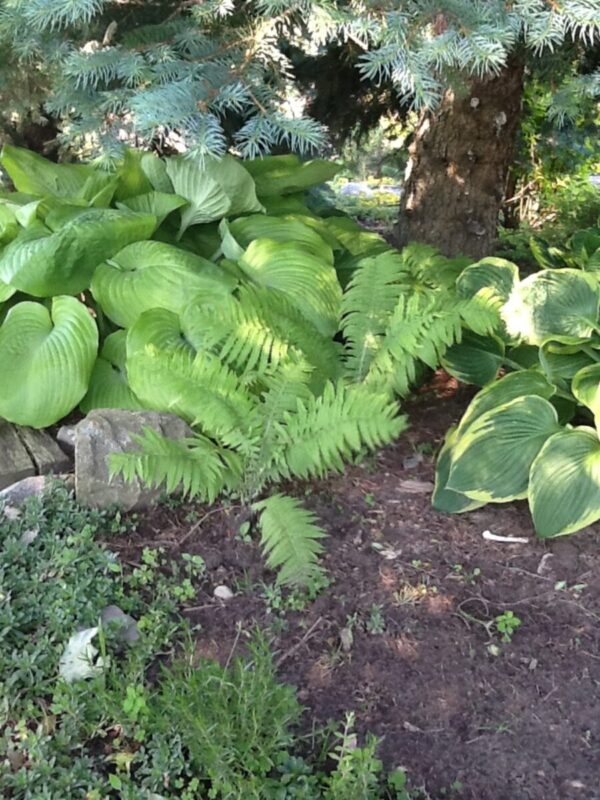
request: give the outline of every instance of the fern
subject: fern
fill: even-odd
[[[298,400],[295,411],[284,413],[283,424],[277,426],[278,436],[278,448],[274,455],[272,470],[272,479],[294,476],[304,478],[324,476],[328,471],[342,471],[346,460],[364,448],[373,449],[392,441],[406,426],[405,418],[397,416],[397,406],[385,396],[373,393],[360,386],[349,386],[328,384],[321,396],[308,398],[305,402]]]
[[[326,534],[316,523],[315,515],[303,508],[297,500],[286,495],[276,494],[267,499],[254,504],[253,508],[260,513],[259,524],[261,531],[261,545],[266,556],[266,563],[271,569],[278,570],[277,584],[290,586],[308,585],[323,572],[317,560],[324,549],[320,541]]]
[[[163,487],[169,493],[179,490],[184,496],[198,497],[207,502],[213,502],[224,490],[232,490],[239,485],[241,474],[241,463],[237,454],[219,447],[214,442],[200,435],[188,439],[174,440],[168,439],[150,429],[146,429],[143,436],[134,437],[135,442],[141,447],[140,451],[115,454],[111,457],[111,475],[122,474],[126,481],[133,481],[136,477],[153,487]]]
[[[360,383],[365,377],[373,360],[380,348],[393,311],[397,303],[403,287],[400,282],[406,275],[406,266],[400,254],[391,252],[361,260],[344,294],[342,302],[342,330],[346,338],[346,373],[351,381]]]

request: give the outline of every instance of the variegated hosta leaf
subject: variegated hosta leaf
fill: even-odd
[[[494,383],[487,386],[476,395],[459,423],[459,430],[462,434],[477,419],[487,412],[491,411],[499,406],[518,398],[533,395],[547,399],[551,398],[555,392],[555,387],[538,371],[532,369],[510,373]]]
[[[481,336],[468,330],[463,333],[461,341],[452,345],[447,349],[441,361],[443,368],[458,380],[465,383],[483,386],[493,381],[496,377],[504,359],[504,343],[496,336]]]
[[[501,258],[487,257],[467,267],[461,274],[456,283],[456,287],[460,296],[466,298],[473,298],[483,289],[492,289],[493,297],[499,301],[506,302],[519,278],[518,268],[511,262]]]
[[[457,438],[457,428],[452,428],[447,433],[444,444],[438,455],[436,466],[435,485],[432,497],[432,505],[435,510],[446,513],[461,513],[473,510],[482,506],[484,502],[473,499],[462,493],[448,489],[448,480],[452,463],[453,451]]]
[[[291,243],[283,243],[268,239],[256,239],[249,246],[238,263],[250,280],[259,286],[280,292],[286,296],[323,335],[333,336],[337,329],[341,305],[341,288],[332,264],[316,255],[312,250],[303,245]]]
[[[532,395],[517,398],[481,415],[457,439],[454,446],[447,488],[465,494],[473,499],[485,502],[505,502],[525,497],[527,493],[530,467],[545,441],[560,429],[555,409],[546,399]]]
[[[141,313],[152,308],[163,308],[179,314],[195,296],[206,302],[219,302],[227,297],[235,287],[236,281],[217,265],[201,257],[162,242],[144,241],[131,244],[119,252],[106,263],[99,265],[94,274],[91,285],[92,293],[106,314],[119,326],[128,327],[134,323]]]
[[[589,337],[597,327],[600,290],[596,278],[579,270],[569,269],[550,269],[541,271],[525,279],[516,285],[502,313],[509,335],[522,338],[529,343],[540,345],[547,339],[563,336]]]
[[[585,367],[577,372],[572,381],[572,392],[578,402],[587,407],[594,415],[596,422],[596,427],[600,429],[600,363],[596,363]]]
[[[81,411],[86,414],[94,409],[105,408],[116,408],[132,410],[139,410],[144,408],[129,387],[126,371],[126,331],[117,331],[107,337],[103,345],[101,352],[96,361],[90,378],[88,391],[80,404]]]
[[[86,393],[97,350],[98,336],[96,325],[85,306],[73,297],[60,296],[53,299],[50,313],[43,305],[33,302],[21,302],[10,310],[0,330],[0,371],[3,381],[3,387],[0,393],[0,416],[12,422],[37,428],[48,427],[67,415],[80,401]]]
[[[110,209],[84,209],[52,233],[40,231],[34,235],[28,230],[24,231],[4,249],[0,256],[0,280],[22,291],[38,297],[48,297],[60,294],[76,294],[88,288],[96,266],[116,253],[129,243],[148,238],[155,228],[155,217]]]
[[[574,532],[600,519],[600,444],[597,433],[593,428],[580,427],[560,431],[548,439],[531,466],[529,489],[529,503],[536,531],[541,538],[549,538]]]

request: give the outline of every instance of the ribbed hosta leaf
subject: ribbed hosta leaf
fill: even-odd
[[[278,242],[270,239],[256,239],[250,244],[239,263],[246,275],[257,285],[280,292],[286,296],[323,335],[333,336],[337,329],[341,303],[341,288],[332,265],[316,255],[311,249],[299,244]]]
[[[50,195],[73,200],[79,199],[91,205],[103,206],[109,203],[116,187],[116,179],[112,175],[95,170],[90,166],[75,164],[59,164],[52,162],[29,150],[5,144],[0,155],[0,161],[18,191],[35,195]]]
[[[443,446],[439,453],[436,464],[435,485],[432,497],[432,505],[435,510],[446,513],[456,514],[473,510],[482,506],[484,502],[473,499],[462,493],[448,489],[448,483],[454,448],[457,438],[457,428],[452,428],[448,432]]]
[[[285,195],[298,192],[325,182],[334,177],[342,167],[330,161],[316,159],[308,162],[303,162],[295,155],[284,155],[282,156],[270,156],[245,162],[246,167],[256,182],[256,191],[259,196]]]
[[[507,375],[496,382],[487,386],[478,392],[460,421],[459,430],[463,432],[482,415],[517,398],[531,395],[535,395],[549,400],[555,393],[555,387],[549,383],[542,373],[534,370],[522,370]]]
[[[567,337],[567,343],[552,339],[545,341],[538,351],[540,363],[548,379],[559,386],[564,385],[569,381],[582,369],[595,363],[593,356],[583,351],[590,342],[588,337],[579,340],[573,337]]]
[[[20,290],[38,297],[48,297],[60,294],[76,294],[88,288],[96,266],[116,253],[129,243],[148,238],[155,227],[155,217],[110,209],[86,209],[52,233],[40,233],[34,237],[28,229],[9,244],[0,255],[0,280]]]
[[[96,361],[90,378],[88,392],[80,404],[81,411],[86,414],[93,409],[104,408],[116,408],[134,410],[145,408],[135,396],[128,385],[126,370],[126,331],[117,331],[106,338],[99,356]]]
[[[19,225],[13,211],[6,205],[0,204],[0,247],[4,246],[9,242],[16,237],[19,231]]]
[[[182,211],[181,234],[191,225],[210,222],[224,217],[264,210],[256,197],[254,181],[242,165],[231,156],[227,155],[219,159],[213,158],[206,158],[203,163],[188,157],[173,157],[166,160],[166,171],[172,183],[175,193],[188,200],[188,206]]]
[[[213,355],[203,352],[196,353],[183,337],[179,319],[174,313],[161,309],[153,309],[142,314],[128,332],[127,345],[127,372],[130,385],[137,397],[150,409],[174,412],[191,423],[201,425],[208,434],[226,433],[236,428],[243,429],[254,404],[249,392],[240,382],[237,376]]]
[[[578,401],[592,411],[596,420],[596,426],[599,427],[600,419],[600,364],[596,363],[592,365],[587,366],[577,372],[572,381],[572,392]]]
[[[50,313],[43,305],[33,302],[19,303],[11,309],[0,329],[0,372],[4,385],[0,394],[0,416],[14,423],[40,428],[53,424],[70,412],[85,395],[97,351],[98,335],[96,325],[85,306],[74,298],[61,296],[53,299]]]
[[[600,519],[600,444],[597,433],[593,428],[580,427],[561,431],[549,438],[532,464],[530,478],[529,503],[537,533],[541,538],[549,538],[574,532]]]
[[[140,314],[151,308],[162,308],[178,313],[197,295],[204,302],[219,302],[231,293],[236,283],[234,279],[212,262],[173,246],[155,241],[143,241],[129,245],[115,255],[109,262],[99,265],[95,272],[91,285],[92,292],[106,314],[119,326],[128,327],[133,324]]]
[[[555,408],[546,400],[535,395],[517,398],[481,415],[457,439],[453,447],[452,460],[447,488],[465,494],[473,499],[485,502],[505,502],[525,497],[527,493],[530,467],[545,441],[560,429]]]
[[[118,207],[125,207],[137,213],[149,214],[155,216],[157,221],[157,228],[174,211],[186,205],[187,201],[178,195],[151,191],[146,193],[130,197],[118,204]]]
[[[502,312],[509,333],[513,336],[524,338],[528,343],[541,345],[546,339],[560,336],[589,337],[597,326],[600,295],[597,279],[579,270],[567,269],[543,270],[523,280],[516,286]]]
[[[325,261],[333,263],[333,254],[331,249],[316,231],[302,222],[297,220],[261,215],[253,215],[248,217],[239,218],[228,223],[229,232],[242,249],[242,253],[255,239],[266,238],[283,243],[294,242],[305,246]],[[230,255],[224,250],[226,256],[232,258],[239,258],[239,255]]]
[[[460,342],[449,347],[441,361],[442,365],[452,376],[465,383],[483,386],[496,378],[499,369],[502,365],[504,356],[504,344],[499,338],[492,336],[481,336],[470,331],[465,331]]]
[[[487,257],[467,267],[461,274],[456,283],[457,290],[460,296],[466,298],[471,298],[475,296],[483,289],[492,289],[494,297],[501,301],[506,302],[519,278],[518,268],[511,262],[501,258]]]

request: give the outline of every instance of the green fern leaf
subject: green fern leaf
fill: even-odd
[[[361,259],[343,296],[342,303],[342,330],[346,339],[346,374],[351,381],[360,382],[364,379],[373,360],[380,347],[392,313],[398,301],[402,289],[401,280],[406,277],[406,267],[400,254],[390,251],[377,256]]]
[[[122,474],[126,481],[132,481],[137,477],[149,486],[156,487],[164,486],[168,494],[179,490],[184,496],[197,497],[211,504],[222,491],[235,489],[239,483],[241,474],[241,463],[237,455],[220,447],[205,437],[198,435],[193,438],[178,440],[167,439],[151,429],[146,429],[143,436],[133,437],[141,449],[137,451],[115,454],[111,458],[111,474]]]
[[[272,467],[272,478],[294,476],[303,478],[322,476],[330,470],[341,472],[344,467],[344,461],[364,449],[373,449],[388,443],[398,436],[406,426],[406,418],[397,416],[397,405],[384,395],[378,394],[359,385],[346,386],[341,383],[335,384],[326,384],[322,395],[297,401],[295,412],[284,413],[283,423],[275,426],[277,430],[277,448]]]
[[[261,543],[268,567],[278,571],[277,581],[278,585],[297,586],[307,586],[324,571],[318,563],[318,559],[323,550],[321,541],[326,535],[323,529],[317,525],[315,515],[302,507],[297,500],[285,495],[277,494],[253,505],[253,509],[260,512],[259,525],[261,532]]]

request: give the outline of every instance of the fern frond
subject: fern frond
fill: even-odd
[[[391,316],[402,290],[401,280],[406,277],[407,269],[401,254],[390,251],[376,256],[361,259],[342,298],[342,330],[346,339],[346,374],[352,382],[361,382],[367,374],[370,365],[380,346]]]
[[[458,304],[454,300],[453,294],[448,301],[441,294],[430,291],[401,296],[393,313],[381,347],[373,361],[364,382],[368,385],[378,385],[382,391],[392,389],[402,396],[407,394],[416,377],[419,362],[423,362],[433,369],[437,366],[442,355],[449,346],[461,338],[461,318]]]
[[[307,367],[315,372],[314,388],[317,392],[326,380],[338,378],[342,367],[339,357],[339,345],[317,331],[284,296],[269,291],[246,286],[239,291],[238,299],[232,298],[215,306],[191,304],[184,314],[183,325],[187,338],[197,347],[209,350],[241,374],[255,371],[260,377],[287,360],[304,360]]]
[[[194,438],[175,440],[166,438],[151,429],[146,429],[143,435],[132,437],[141,450],[112,455],[110,465],[112,475],[121,474],[128,483],[137,478],[151,487],[164,486],[166,492],[171,493],[180,490],[184,496],[198,498],[212,503],[222,491],[235,489],[239,484],[241,473],[241,463],[237,454],[220,447],[205,437],[198,435]]]
[[[342,472],[345,461],[364,448],[372,449],[388,443],[398,436],[406,426],[406,418],[397,416],[398,406],[386,396],[379,394],[360,385],[328,384],[320,396],[297,401],[295,412],[284,413],[283,423],[275,426],[277,433],[277,446],[271,469],[271,479],[294,476],[303,478],[324,476],[330,470]]]
[[[277,494],[253,505],[253,509],[260,512],[259,524],[261,532],[261,545],[269,568],[278,570],[277,585],[306,586],[323,573],[323,569],[318,563],[318,559],[323,550],[321,540],[327,535],[316,523],[316,516],[302,507],[297,500],[285,495]]]

